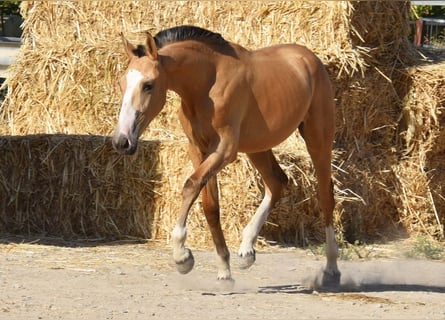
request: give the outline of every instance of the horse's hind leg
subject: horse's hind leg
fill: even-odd
[[[250,221],[243,231],[243,237],[239,251],[239,255],[242,259],[241,268],[248,268],[255,262],[255,251],[253,247],[259,233],[272,208],[280,197],[282,189],[287,183],[288,179],[276,160],[271,150],[247,155],[262,177],[265,185],[265,192],[263,200]]]
[[[331,175],[331,158],[334,135],[334,127],[333,106],[331,105],[327,108],[323,110],[316,108],[323,106],[320,104],[313,107],[305,121],[304,126],[300,126],[307,148],[312,160],[315,170],[317,182],[317,190],[320,210],[323,212],[326,234],[326,247],[327,263],[324,272],[323,285],[339,285],[340,275],[337,264],[338,250],[333,225],[333,211],[335,205],[333,191],[333,185]]]

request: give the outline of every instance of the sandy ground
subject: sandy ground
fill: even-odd
[[[339,292],[323,292],[310,289],[310,284],[317,278],[324,263],[323,257],[313,255],[310,250],[294,249],[272,249],[257,253],[257,262],[248,270],[242,271],[237,268],[237,256],[232,254],[233,275],[236,281],[231,285],[217,283],[214,252],[194,250],[196,263],[193,271],[187,275],[178,275],[172,262],[170,249],[150,244],[126,244],[83,246],[4,243],[0,245],[0,319],[213,319],[385,319],[445,319],[445,262],[380,258],[367,261],[340,261],[339,265],[342,272],[342,283]]]

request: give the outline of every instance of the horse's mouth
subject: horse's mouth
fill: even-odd
[[[126,130],[120,131],[122,130],[117,129],[113,137],[112,141],[114,149],[118,152],[122,154],[131,155],[135,153],[137,149],[140,129],[142,123],[144,118],[140,112],[136,110],[135,115],[135,120],[131,126],[130,130]]]

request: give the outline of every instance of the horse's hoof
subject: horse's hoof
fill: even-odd
[[[224,270],[220,270],[218,271],[217,280],[226,281],[232,281],[232,279],[230,269],[226,269]]]
[[[223,282],[234,282],[234,281],[230,274],[226,275],[219,275],[217,276],[217,280]]]
[[[335,290],[333,291],[339,290],[340,286],[340,283],[341,273],[337,271],[335,272],[330,272],[324,271],[322,276],[321,287],[326,290]]]
[[[194,258],[192,253],[190,249],[186,248],[186,251],[184,255],[185,257],[184,259],[180,261],[176,261],[176,265],[178,272],[182,274],[186,274],[190,272],[193,269],[194,265]]]
[[[231,290],[233,289],[235,284],[235,280],[231,277],[227,278],[219,278],[218,276],[217,280],[218,286],[222,289],[227,290]]]
[[[254,249],[253,251],[246,253],[248,254],[240,255],[240,259],[239,268],[242,269],[246,269],[253,265],[256,259],[256,253]]]

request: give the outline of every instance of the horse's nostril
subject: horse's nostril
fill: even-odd
[[[130,146],[129,139],[123,135],[120,135],[116,138],[118,139],[113,139],[113,145],[115,149],[119,151],[128,149]]]
[[[119,136],[112,140],[113,146],[115,150],[121,153],[128,154],[134,154],[136,150],[137,144],[138,143],[131,143],[130,139],[127,136],[123,135],[119,135]]]
[[[122,149],[126,150],[130,148],[130,144],[128,139],[125,137],[121,137],[121,139],[120,143],[121,149]]]

